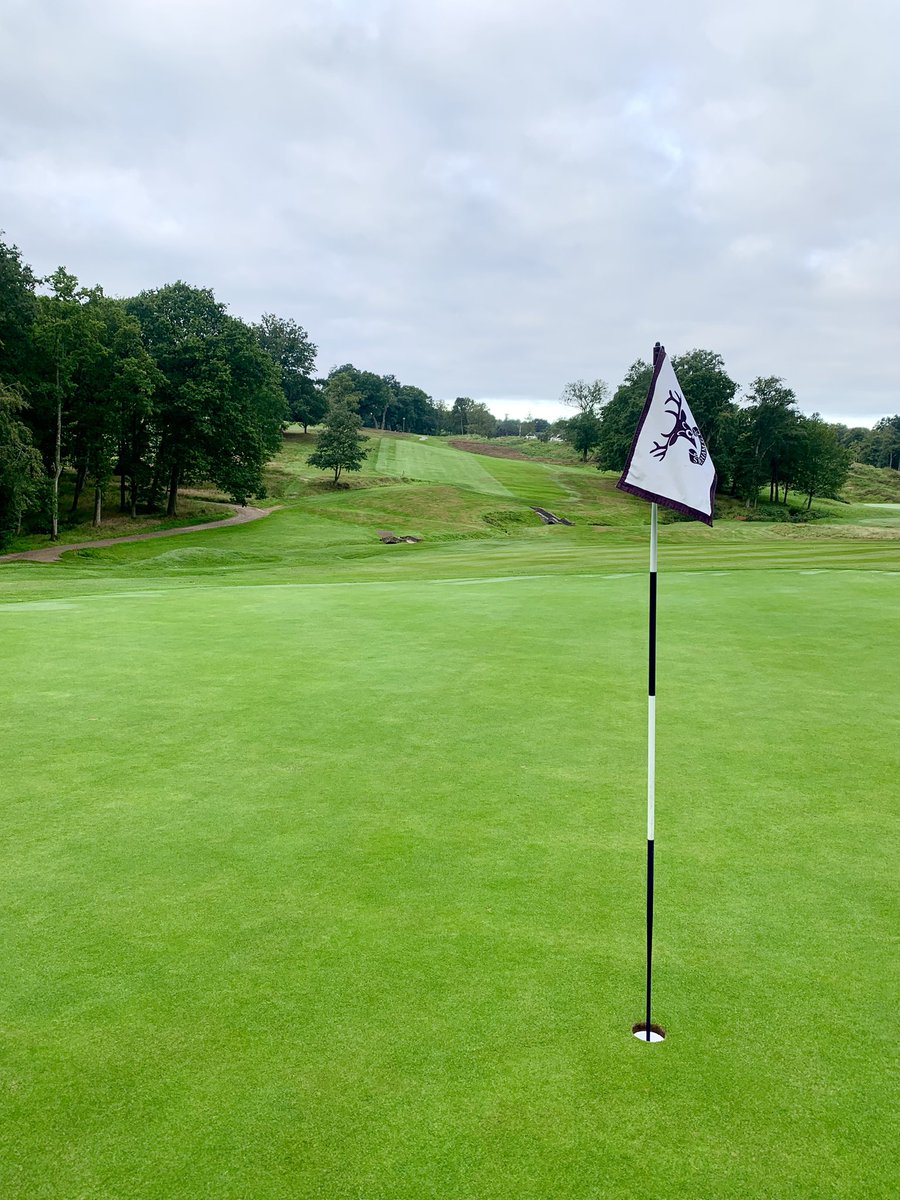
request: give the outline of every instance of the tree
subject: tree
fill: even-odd
[[[392,428],[396,427],[394,423],[398,415],[399,399],[402,386],[397,377],[389,373],[380,377],[383,387],[383,404],[379,426],[382,431],[387,427],[388,412],[392,411]]]
[[[7,385],[0,381],[0,550],[5,549],[11,537],[18,531],[24,512],[39,505],[44,478],[43,464],[39,453],[33,444],[30,431],[20,417],[24,404],[22,398]]]
[[[326,396],[332,379],[336,376],[342,376],[357,397],[357,405],[362,424],[374,428],[383,428],[393,397],[391,386],[386,380],[393,381],[393,377],[382,377],[372,372],[360,370],[351,364],[345,364],[335,368],[329,373],[326,383]]]
[[[178,488],[183,482],[208,480],[220,486],[239,504],[251,496],[264,494],[262,468],[281,442],[282,424],[288,415],[276,365],[247,325],[227,313],[224,305],[216,301],[212,291],[180,282],[144,292],[127,303],[129,309],[140,321],[143,339],[163,379],[156,390],[153,411],[155,453],[149,488],[150,503],[154,506],[163,483],[167,491],[166,515],[176,514]]]
[[[182,281],[158,289],[146,290],[128,302],[129,311],[139,320],[144,343],[162,377],[154,402],[155,451],[148,496],[150,507],[156,507],[161,489],[165,485],[167,493],[166,515],[176,514],[178,488],[187,477],[197,474],[205,459],[200,444],[207,414],[211,413],[226,382],[224,365],[214,349],[225,323],[225,306],[217,302],[211,290],[193,287]]]
[[[259,343],[280,370],[281,384],[290,421],[302,425],[305,433],[309,425],[318,423],[326,413],[327,405],[322,388],[313,377],[317,348],[310,340],[306,330],[292,319],[278,317],[270,313],[264,313],[259,323],[252,327]]]
[[[608,386],[603,380],[599,379],[589,382],[579,379],[566,384],[561,395],[561,402],[567,406],[577,409],[579,413],[591,415],[596,417],[608,397]]]
[[[325,420],[325,428],[319,435],[315,451],[307,457],[310,465],[325,470],[332,470],[334,485],[338,483],[342,471],[359,471],[370,450],[364,446],[368,440],[357,433],[361,425],[360,417],[352,406],[352,396],[345,381],[341,381],[333,394]]]
[[[794,476],[795,485],[807,494],[807,511],[811,508],[813,494],[834,496],[844,484],[848,475],[851,459],[850,452],[841,446],[832,426],[823,421],[820,414],[816,413],[809,417],[801,419],[799,451]]]
[[[877,421],[871,432],[867,461],[876,466],[900,469],[900,414],[882,418]]]
[[[652,367],[639,358],[631,366],[609,402],[601,409],[596,444],[599,469],[620,471],[624,469],[640,415],[648,393],[652,375]]]
[[[449,414],[451,426],[454,432],[464,435],[470,432],[469,425],[475,402],[469,397],[456,397]]]
[[[832,425],[839,444],[851,454],[851,461],[862,463],[868,462],[868,455],[872,440],[872,430],[865,427],[849,427],[839,422]]]
[[[579,412],[568,421],[566,427],[566,435],[567,439],[576,451],[581,454],[582,461],[586,462],[590,453],[598,446],[600,438],[600,419],[592,410],[584,410]]]
[[[721,355],[709,350],[695,349],[673,358],[673,367],[685,398],[707,444],[710,453],[719,469],[720,430],[723,420],[733,407],[733,400],[738,388],[738,384],[727,375]]]
[[[15,386],[21,382],[28,372],[31,352],[31,336],[38,309],[35,293],[36,279],[30,267],[22,262],[20,251],[15,245],[9,246],[0,239],[0,380]]]
[[[72,510],[76,510],[81,489],[89,477],[93,483],[93,525],[101,525],[104,490],[117,469],[121,476],[120,509],[125,509],[125,462],[129,455],[128,442],[130,432],[152,412],[152,396],[162,378],[142,342],[140,324],[127,311],[124,302],[98,294],[89,297],[88,306],[98,343],[81,376],[72,418],[70,461],[76,472]],[[132,512],[136,512],[136,496],[134,487]]]
[[[751,456],[749,448],[751,443],[750,432],[751,423],[749,411],[734,404],[722,415],[719,422],[718,441],[719,448],[714,459],[717,473],[717,488],[734,496],[743,494],[742,483],[746,476]]]
[[[394,427],[400,426],[404,431],[430,434],[439,433],[439,420],[437,411],[430,397],[424,390],[413,385],[401,385],[396,392]]]
[[[40,296],[33,335],[36,353],[35,380],[31,389],[32,403],[30,412],[39,435],[39,445],[50,482],[50,538],[57,541],[59,536],[59,484],[64,464],[72,449],[76,449],[79,432],[79,415],[90,402],[89,380],[99,361],[107,353],[102,344],[96,303],[102,296],[102,288],[80,288],[75,276],[60,266],[45,282],[50,286],[52,294]]]
[[[111,350],[112,370],[105,381],[109,403],[115,418],[117,450],[116,469],[120,477],[120,511],[130,511],[132,517],[137,516],[139,490],[150,481],[151,469],[150,461],[155,443],[154,414],[154,397],[164,378],[143,343],[140,324],[121,301],[108,302],[105,317],[105,335]],[[99,524],[99,512],[95,492],[95,522]]]
[[[483,402],[478,402],[469,397],[457,397],[449,414],[450,431],[464,435],[476,435],[490,438],[494,435],[497,425],[497,420]]]
[[[452,423],[450,409],[445,400],[440,399],[433,402],[434,417],[435,423],[435,433],[440,434],[452,432]]]
[[[324,388],[327,405],[326,413],[336,406],[345,406],[358,415],[362,396],[353,386],[354,382],[353,376],[346,372],[341,371],[329,375]]]
[[[770,500],[779,500],[779,482],[785,482],[785,502],[795,450],[799,439],[799,415],[794,392],[778,377],[758,377],[752,382],[748,396],[747,422],[744,427],[742,445],[736,449],[741,462],[741,485],[748,507],[755,507],[760,487],[768,480],[770,487]]]
[[[493,437],[496,427],[496,419],[484,403],[475,401],[470,408],[468,418],[468,432],[480,436],[488,438]]]
[[[332,369],[326,381],[326,400],[332,381],[340,377],[345,380],[356,397],[355,403],[364,426],[420,433],[437,434],[449,428],[446,406],[441,402],[436,404],[424,390],[413,385],[403,384],[394,374],[378,375],[373,372],[360,370],[350,363]]]
[[[200,442],[202,458],[197,477],[210,480],[225,491],[234,502],[244,505],[250,497],[266,495],[262,474],[266,464],[282,445],[286,407],[283,393],[278,385],[278,377],[271,361],[258,345],[249,326],[237,318],[226,316],[215,351],[219,359],[222,382],[212,410],[207,412]]]

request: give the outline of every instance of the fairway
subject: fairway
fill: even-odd
[[[0,1131],[0,1194],[5,1198],[376,1198],[881,1197],[892,1197],[894,983],[887,955],[894,926],[896,747],[897,544],[890,527],[799,540],[750,525],[664,528],[660,582],[656,1010],[670,1038],[650,1048],[629,1036],[643,1001],[646,534],[640,523],[611,535],[586,525],[493,532],[476,514],[523,503],[541,464],[501,462],[506,483],[489,474],[495,463],[441,447],[385,437],[395,456],[377,471],[426,482],[307,496],[258,524],[0,568],[0,676],[4,680],[0,997],[4,1118]],[[373,532],[387,518],[433,532],[421,546],[381,546]],[[439,482],[441,457],[475,463],[476,473]]]
[[[513,460],[464,452],[449,445],[445,439],[403,438],[376,434],[370,439],[378,445],[372,469],[379,473],[453,485],[487,495],[511,497],[531,505],[541,506],[569,502],[578,498],[577,492],[565,481],[572,471],[543,463]]]
[[[377,456],[373,467],[378,473],[434,482],[451,484],[489,495],[509,496],[509,490],[487,470],[481,459],[454,449],[438,439],[427,440],[416,438],[381,437],[369,439],[377,442]]]

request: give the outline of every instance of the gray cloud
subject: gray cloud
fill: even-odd
[[[123,294],[181,277],[215,289],[234,311],[253,320],[265,309],[297,318],[320,345],[320,369],[346,360],[414,382],[436,395],[490,397],[496,412],[554,399],[569,378],[601,375],[613,383],[660,336],[674,353],[698,346],[717,348],[740,383],[770,372],[786,377],[806,410],[855,420],[900,409],[900,375],[892,345],[900,288],[900,244],[896,200],[900,171],[892,146],[898,91],[893,56],[900,18],[888,2],[865,0],[851,7],[826,0],[760,0],[751,7],[706,2],[613,4],[589,0],[353,0],[245,3],[237,0],[8,0],[0,13],[0,223],[39,272],[63,262],[84,280]]]

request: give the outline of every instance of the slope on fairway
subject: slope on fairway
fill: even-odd
[[[577,494],[562,482],[566,473],[555,466],[542,463],[475,455],[462,451],[454,451],[477,459],[488,473],[512,495],[529,504],[543,506],[551,503],[571,501]]]
[[[0,677],[8,682],[0,723],[16,765],[0,798],[4,1121],[0,1127],[0,1194],[15,1200],[134,1196],[141,1200],[472,1197],[517,1200],[714,1196],[719,1200],[892,1196],[892,1128],[884,1065],[893,1052],[886,951],[894,924],[895,849],[886,841],[898,734],[892,662],[882,649],[886,620],[897,614],[896,577],[877,571],[746,570],[668,574],[660,616],[657,949],[657,1016],[671,1031],[665,1047],[642,1047],[627,1032],[642,1003],[645,575],[443,581],[416,579],[407,555],[402,579],[359,586],[196,587],[146,573],[146,594],[77,596],[0,606]],[[539,571],[564,532],[531,545],[531,570]],[[97,565],[85,561],[71,588],[102,585]],[[52,596],[61,572],[43,575]]]
[[[460,452],[440,441],[423,441],[413,437],[377,436],[370,439],[378,443],[377,456],[374,461],[376,473],[454,485],[491,495],[508,496],[509,492],[482,464],[478,457]]]

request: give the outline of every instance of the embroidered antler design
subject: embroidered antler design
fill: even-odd
[[[689,426],[683,410],[684,401],[682,396],[670,390],[665,405],[666,412],[674,419],[673,429],[662,435],[663,440],[653,444],[650,453],[661,461],[681,436],[690,442],[689,459],[693,464],[702,465],[707,457],[706,446],[698,428]],[[674,405],[674,409],[669,408],[670,404]]]

